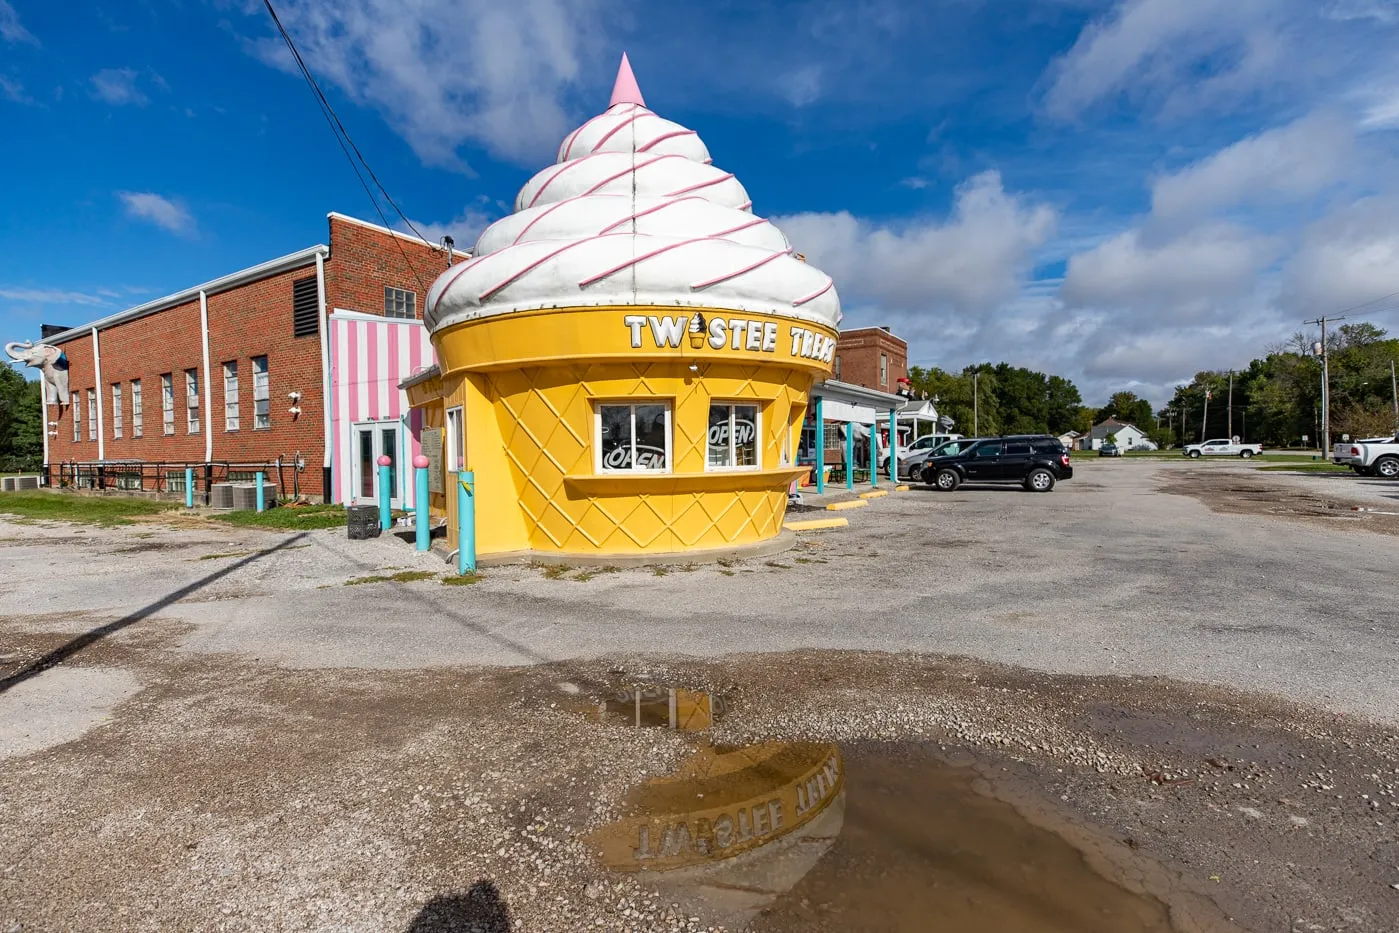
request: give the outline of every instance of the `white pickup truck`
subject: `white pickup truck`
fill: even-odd
[[[1262,454],[1262,446],[1258,444],[1242,444],[1226,439],[1211,439],[1200,444],[1188,445],[1182,450],[1184,455],[1191,458],[1198,458],[1202,456],[1236,456],[1246,459]]]
[[[1399,477],[1399,436],[1391,438],[1366,438],[1356,442],[1343,442],[1332,447],[1332,458],[1337,464],[1349,466],[1353,471],[1362,475],[1377,476],[1389,479]]]

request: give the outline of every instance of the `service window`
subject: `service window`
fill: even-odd
[[[755,468],[759,466],[758,440],[759,436],[759,411],[757,405],[726,403],[710,404],[707,434],[707,454],[706,465],[708,469],[743,468]]]
[[[599,472],[668,472],[671,468],[671,411],[668,403],[629,404],[599,403],[595,411],[595,433]]]
[[[462,407],[454,407],[446,410],[446,428],[445,435],[446,457],[446,465],[445,469],[449,472],[456,472],[464,468],[465,449],[464,434],[464,419]]]

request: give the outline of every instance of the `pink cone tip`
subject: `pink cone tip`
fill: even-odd
[[[630,103],[645,107],[645,102],[625,52],[622,57],[609,104],[609,108],[620,103]]]

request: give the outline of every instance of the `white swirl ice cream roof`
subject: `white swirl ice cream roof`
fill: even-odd
[[[608,110],[569,133],[559,148],[557,162],[531,177],[516,197],[515,212],[488,227],[477,242],[471,259],[446,270],[428,291],[424,320],[430,330],[487,316],[547,308],[645,305],[708,308],[771,314],[836,327],[842,315],[832,279],[796,256],[784,235],[768,221],[753,214],[748,194],[735,176],[713,165],[707,148],[694,131],[664,119],[647,109],[624,54]]]

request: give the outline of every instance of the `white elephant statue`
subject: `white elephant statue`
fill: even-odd
[[[44,379],[48,404],[57,404],[61,409],[69,405],[69,363],[62,349],[50,345],[26,341],[5,343],[4,350],[14,360],[40,370]]]

